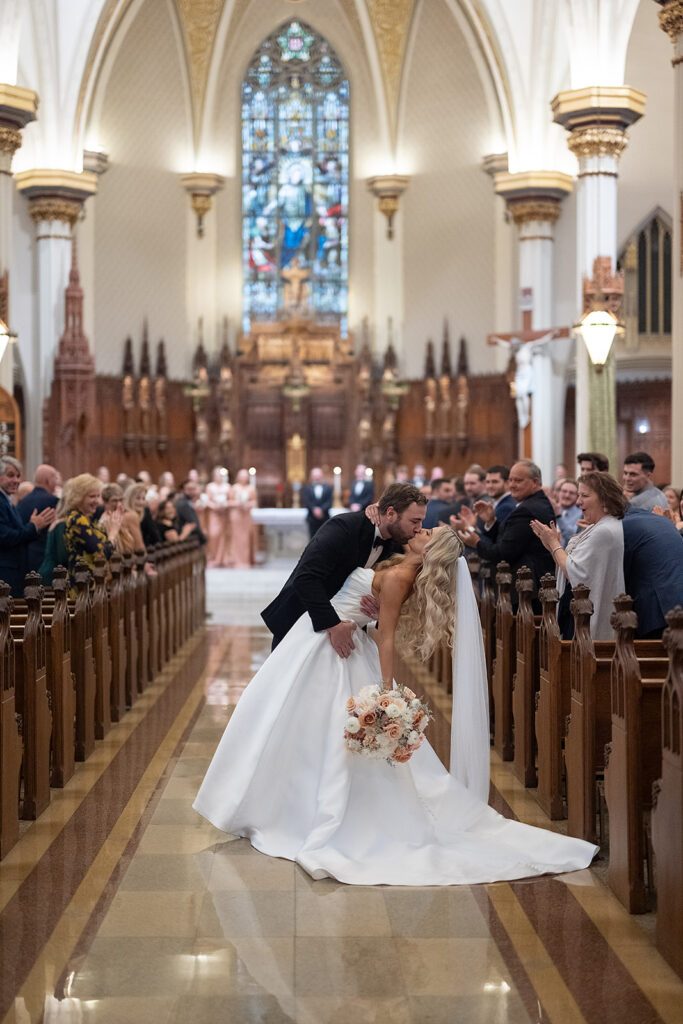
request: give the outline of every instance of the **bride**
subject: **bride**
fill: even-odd
[[[300,617],[248,685],[229,722],[193,806],[219,829],[248,839],[260,852],[298,862],[314,879],[329,876],[349,884],[439,885],[488,882],[586,868],[598,849],[589,843],[503,818],[489,806],[489,727],[483,647],[475,598],[459,539],[449,526],[414,535],[400,555],[374,568],[354,570],[331,602],[340,618],[366,627],[369,618],[361,612],[361,600],[371,589],[381,608],[376,641],[359,627],[354,634],[354,649],[346,660],[335,654],[325,631],[314,632],[308,614]],[[346,751],[343,738],[347,699],[369,683],[392,688],[395,643],[425,659],[445,636],[453,650],[453,705],[450,773],[426,741],[407,763],[395,766]]]

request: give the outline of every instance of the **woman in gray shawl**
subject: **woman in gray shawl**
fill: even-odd
[[[592,471],[582,476],[578,483],[577,505],[582,510],[581,531],[571,538],[564,551],[559,531],[553,522],[549,527],[536,520],[531,521],[531,528],[552,555],[557,567],[557,587],[561,600],[568,582],[572,588],[579,584],[587,585],[594,608],[590,628],[593,641],[611,640],[615,637],[610,621],[614,598],[625,591],[623,566],[624,544],[622,520],[628,507],[628,503],[618,482],[606,472]]]

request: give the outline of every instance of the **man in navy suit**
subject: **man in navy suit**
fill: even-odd
[[[554,572],[554,560],[531,529],[530,522],[535,519],[549,525],[555,518],[554,510],[542,488],[541,470],[531,460],[522,459],[512,466],[509,476],[509,489],[516,506],[502,524],[497,520],[496,512],[491,503],[483,500],[475,502],[473,510],[462,509],[460,537],[465,544],[476,549],[479,556],[494,565],[503,560],[510,564],[513,577],[512,600],[516,607],[517,593],[514,584],[514,578],[518,569],[526,564],[531,570],[537,591],[542,575]],[[475,515],[480,517],[484,524],[484,533],[480,536],[475,530]]]
[[[331,484],[323,482],[323,473],[321,468],[316,467],[311,470],[310,477],[310,484],[303,487],[301,494],[301,503],[307,510],[307,522],[311,539],[322,525],[330,518],[330,511],[333,501],[333,489]]]
[[[46,508],[55,508],[59,500],[55,492],[61,481],[60,473],[53,467],[44,463],[35,470],[33,491],[17,503],[16,508],[24,524],[29,523],[34,511],[41,512]],[[38,571],[44,557],[47,538],[47,530],[42,530],[29,544],[27,548],[27,571]]]
[[[498,523],[502,524],[514,509],[516,504],[508,489],[509,473],[508,467],[504,465],[495,465],[488,468],[486,472],[485,483],[486,492],[493,505]]]
[[[374,502],[374,484],[372,478],[367,477],[365,465],[358,465],[355,469],[355,479],[350,489],[349,506],[349,510],[353,512],[361,511]]]
[[[637,637],[660,637],[666,625],[665,614],[677,605],[683,605],[683,537],[670,520],[644,509],[631,506],[623,519],[624,545],[624,572],[626,592],[632,597],[638,620]]]
[[[24,580],[27,569],[27,547],[54,519],[54,508],[48,507],[39,512],[34,510],[30,516],[28,523],[24,523],[12,502],[12,496],[15,494],[21,480],[21,464],[14,458],[3,455],[0,459],[0,578],[9,584],[13,596],[18,597],[23,596]]]
[[[279,643],[303,614],[308,611],[315,631],[327,631],[333,647],[340,657],[348,657],[354,647],[352,636],[356,623],[340,620],[330,601],[351,573],[358,567],[369,567],[401,550],[403,545],[421,530],[427,502],[426,497],[411,484],[392,484],[385,490],[378,504],[379,525],[375,527],[362,510],[333,516],[316,532],[280,593],[262,613],[262,617],[273,634],[273,648]]]

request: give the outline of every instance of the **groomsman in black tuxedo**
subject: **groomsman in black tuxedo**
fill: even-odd
[[[317,531],[330,517],[330,511],[333,501],[333,489],[331,484],[323,482],[323,476],[322,469],[316,467],[311,470],[310,477],[310,484],[303,487],[301,495],[301,503],[307,510],[307,522],[311,540]]]
[[[281,641],[301,615],[308,611],[315,631],[327,630],[333,647],[340,657],[348,657],[354,647],[352,635],[356,627],[355,623],[340,620],[330,602],[350,574],[358,567],[368,567],[402,550],[403,545],[421,530],[428,499],[412,484],[392,484],[385,490],[378,504],[379,526],[374,526],[363,511],[343,513],[330,519],[317,531],[279,595],[262,613],[262,617],[273,634],[273,648]]]
[[[374,501],[374,484],[372,479],[367,477],[366,472],[366,468],[363,464],[355,467],[355,479],[350,489],[349,506],[349,510],[354,512],[363,510]]]

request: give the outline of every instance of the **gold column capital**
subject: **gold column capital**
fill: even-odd
[[[560,217],[562,199],[573,190],[573,180],[570,175],[557,171],[541,170],[514,173],[500,172],[494,175],[496,193],[502,196],[506,202],[507,209],[517,227],[533,222],[543,222],[554,224]]]
[[[628,136],[624,128],[616,126],[596,125],[586,125],[572,130],[567,143],[570,150],[577,158],[595,156],[610,156],[618,160],[628,145]]]
[[[197,218],[197,236],[201,238],[204,233],[204,218],[210,212],[212,205],[212,199],[216,192],[223,188],[225,184],[225,177],[219,174],[211,172],[194,172],[180,176],[180,182],[190,197],[191,207]]]
[[[559,219],[561,212],[560,199],[541,197],[530,197],[526,199],[508,199],[506,205],[509,213],[517,227],[527,223],[536,222],[547,222],[553,224]]]
[[[410,177],[405,175],[393,174],[371,176],[365,180],[368,188],[378,200],[378,209],[387,218],[387,239],[393,239],[393,219],[399,208],[399,201],[402,194],[409,185]]]
[[[661,7],[659,14],[659,21],[661,29],[668,34],[673,44],[675,44],[679,36],[683,35],[683,0],[655,0]]]
[[[21,130],[16,127],[5,125],[0,125],[0,152],[5,153],[9,153],[12,157],[17,149],[21,147],[22,141]]]
[[[577,128],[600,125],[620,127],[626,129],[644,114],[646,99],[645,94],[629,86],[591,86],[580,89],[563,91],[557,94],[551,102],[553,120],[571,132]]]
[[[85,200],[97,191],[97,176],[89,172],[78,172],[50,168],[48,169],[32,169],[20,172],[14,176],[19,190],[28,199],[30,216],[35,221],[66,221],[73,225],[81,211]]]

